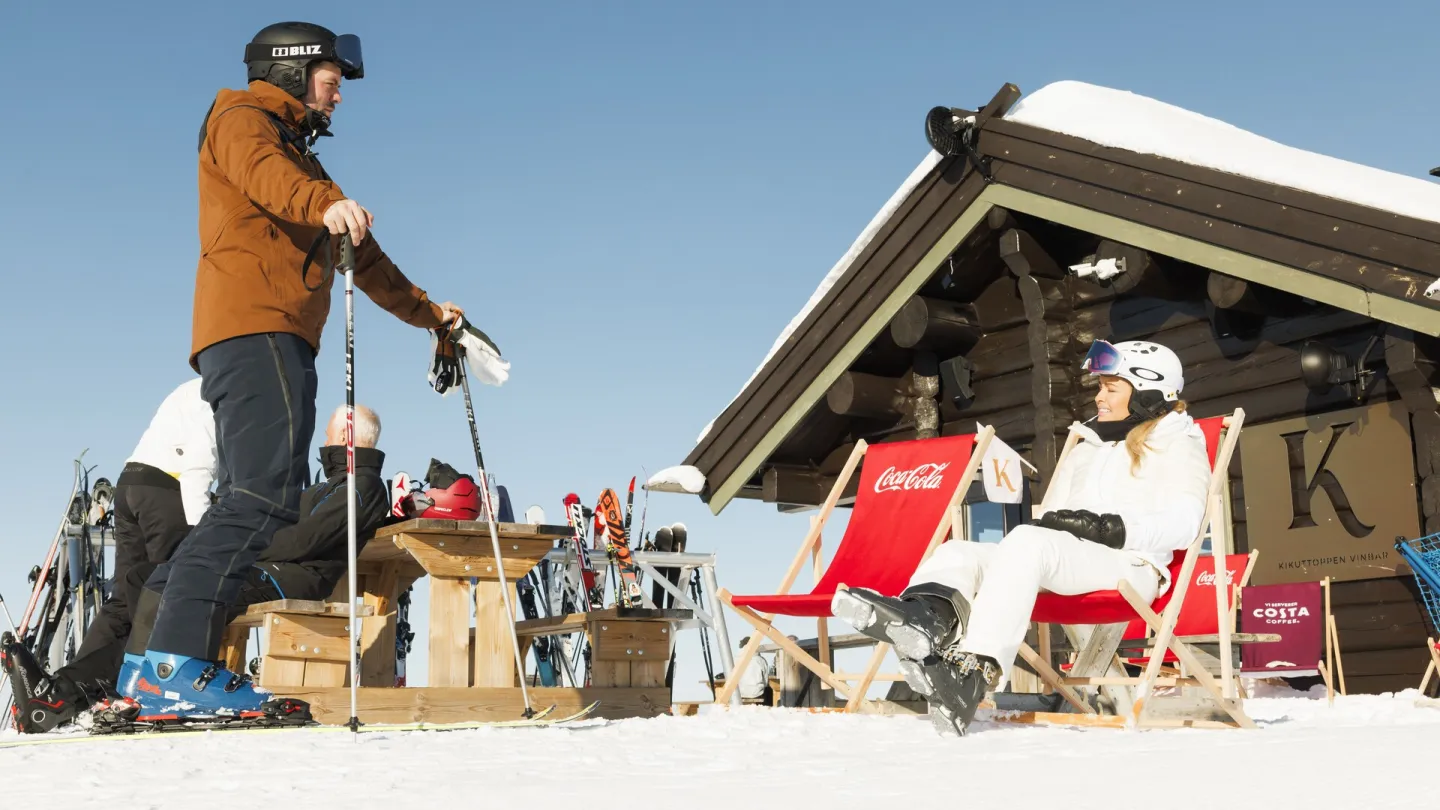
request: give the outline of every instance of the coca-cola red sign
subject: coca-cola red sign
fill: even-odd
[[[877,479],[873,489],[877,493],[891,491],[925,489],[936,490],[941,487],[945,470],[951,465],[948,461],[944,463],[926,463],[907,470],[898,470],[893,466],[886,469]]]

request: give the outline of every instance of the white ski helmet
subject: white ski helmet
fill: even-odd
[[[1114,375],[1127,380],[1136,391],[1154,391],[1159,393],[1165,402],[1173,402],[1179,399],[1184,383],[1182,366],[1177,355],[1167,347],[1148,341],[1127,341],[1116,344],[1097,339],[1092,345],[1081,368],[1093,375]]]

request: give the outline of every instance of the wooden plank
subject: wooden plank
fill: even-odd
[[[289,687],[303,685],[306,663],[303,659],[273,657],[262,653],[260,675],[256,680],[256,684],[272,690]]]
[[[343,687],[348,686],[348,664],[344,662],[333,662],[312,660],[306,662],[303,678],[303,685],[307,687],[323,688],[328,687]]]
[[[367,724],[429,722],[444,723],[503,721],[520,719],[525,708],[519,688],[361,688],[357,691],[359,720]],[[659,716],[670,710],[671,691],[663,688],[640,689],[630,688],[534,688],[529,690],[534,706],[557,705],[553,716],[566,716],[595,701],[601,702],[592,717],[606,719]],[[345,688],[300,688],[287,689],[285,695],[309,702],[312,714],[321,724],[342,725],[349,719],[349,690]]]
[[[396,534],[396,542],[408,551],[432,577],[462,577],[498,581],[499,575],[495,565],[493,543],[489,535],[436,533],[426,534]],[[504,571],[508,581],[513,582],[522,577],[555,547],[551,539],[531,539],[512,537],[501,540],[501,552],[504,562]]]
[[[630,687],[632,683],[632,663],[628,661],[591,661],[591,682],[594,687]]]
[[[1110,715],[1040,712],[1026,712],[1010,713],[998,712],[990,719],[999,723],[1029,724],[1121,729],[1125,728],[1127,718],[1119,715]],[[1226,729],[1238,728],[1237,724],[1210,720],[1200,720],[1176,718],[1155,718],[1146,720],[1141,726],[1145,728],[1189,728]]]
[[[237,625],[232,623],[227,629],[223,638],[220,652],[220,656],[226,668],[233,672],[242,672],[245,665],[245,656],[249,633],[249,627]]]
[[[267,653],[270,657],[306,660],[348,662],[347,648],[349,636],[347,619],[341,617],[288,614],[271,614],[268,621],[269,641]]]
[[[1055,175],[1053,165],[1044,170],[1032,169],[1027,164],[997,161],[997,177],[1003,177],[1003,184],[1050,198],[1121,218],[1161,231],[1241,253],[1295,269],[1308,277],[1325,278],[1433,312],[1435,304],[1423,298],[1406,296],[1412,286],[1424,289],[1435,277],[1433,272],[1419,273],[1334,252],[1311,242],[1302,241],[1235,222],[1203,217],[1163,202],[1142,196],[1106,193],[1085,180]],[[1191,189],[1170,188],[1171,196],[1182,196]]]
[[[261,626],[264,616],[271,614],[286,614],[324,616],[348,616],[347,605],[343,602],[311,600],[275,600],[249,606],[243,614],[232,621],[229,626],[244,628]],[[375,615],[372,607],[360,607],[357,611],[357,616],[366,617]]]
[[[592,661],[655,661],[668,662],[670,647],[670,625],[666,622],[622,620],[594,620],[589,624],[592,643]]]
[[[1323,247],[1327,252],[1369,258],[1373,271],[1387,270],[1386,265],[1435,273],[1437,267],[1435,223],[1427,223],[1428,239],[1395,233],[1391,228],[1364,223],[1363,206],[1351,204],[1339,217],[1315,211],[1317,195],[1307,195],[1309,200],[1286,203],[1242,193],[1215,183],[1221,172],[1210,171],[1201,178],[1184,178],[1177,162],[1151,156],[1145,169],[1116,149],[1107,153],[1113,160],[1095,160],[1094,145],[1031,128],[1023,132],[1013,123],[983,134],[981,140],[981,150],[1001,150],[995,161],[1008,161],[1088,183],[1101,189],[1143,201],[1170,206],[1210,222],[1242,223],[1248,229],[1268,232]],[[1315,272],[1326,273],[1325,268],[1313,268]],[[1400,218],[1390,215],[1392,224]]]
[[[605,609],[554,617],[547,617],[530,620],[521,620],[516,623],[517,632],[522,636],[537,636],[574,633],[585,629],[589,622],[604,619],[686,621],[694,618],[693,611],[680,609],[622,608],[613,606]]]
[[[499,582],[479,581],[474,587],[475,613],[475,625],[473,657],[473,685],[479,687],[506,687],[515,685],[517,674],[510,634],[511,630],[503,600],[506,595]],[[514,591],[511,589],[511,605],[514,610]]]
[[[401,583],[399,563],[383,564],[378,573],[361,575],[357,589],[367,608],[373,611],[375,617],[362,622],[360,640],[360,685],[387,687],[396,685],[396,645],[397,623],[395,613],[400,593],[410,587],[410,580]]]
[[[416,518],[382,527],[375,532],[375,538],[385,538],[406,534],[424,534],[473,535],[489,539],[489,523],[477,521],[462,521]],[[556,525],[507,523],[497,523],[497,533],[501,539],[536,539],[555,540],[569,538],[573,533],[569,527]]]
[[[440,687],[468,687],[470,660],[469,648],[470,588],[469,580],[432,576],[430,594],[428,673],[429,685]]]
[[[664,661],[654,662],[635,662],[631,664],[631,686],[637,688],[647,688],[664,687],[665,675],[668,663]]]

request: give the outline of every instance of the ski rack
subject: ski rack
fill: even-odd
[[[633,551],[632,556],[636,566],[675,600],[675,606],[693,611],[694,619],[675,623],[678,629],[705,627],[715,632],[723,674],[729,678],[734,667],[733,654],[725,618],[719,602],[714,553],[685,552]],[[705,606],[698,605],[685,591],[683,586],[697,569],[700,573],[706,590]],[[567,562],[567,549],[557,548],[544,557],[558,569]],[[598,568],[609,564],[608,551],[601,549],[588,549],[587,553]],[[657,569],[680,569],[679,585],[672,583]],[[643,608],[656,609],[648,588],[642,592]],[[568,560],[572,565],[578,564],[573,549],[568,549]]]
[[[104,548],[113,545],[113,525],[89,523],[93,501],[89,475],[94,468],[84,468],[84,451],[73,461],[75,469],[71,492],[45,562],[41,566],[19,626],[19,640],[49,672],[54,672],[72,660],[92,622],[108,596],[107,580],[104,576]],[[0,689],[0,730],[7,730],[12,724],[11,707],[15,699],[7,678],[0,678],[4,682]],[[77,502],[79,521],[73,519]]]

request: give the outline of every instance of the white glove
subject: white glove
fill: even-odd
[[[464,349],[464,359],[468,361],[468,367],[471,374],[482,383],[498,387],[508,380],[509,376],[510,363],[502,358],[497,347],[484,333],[464,321],[463,316],[457,316],[452,334],[460,347]]]
[[[448,396],[458,381],[459,350],[463,350],[470,374],[483,383],[498,387],[508,380],[510,364],[501,358],[498,348],[483,332],[465,322],[463,317],[457,316],[453,322],[431,331],[432,343],[432,358],[428,378],[432,387],[443,396]]]

